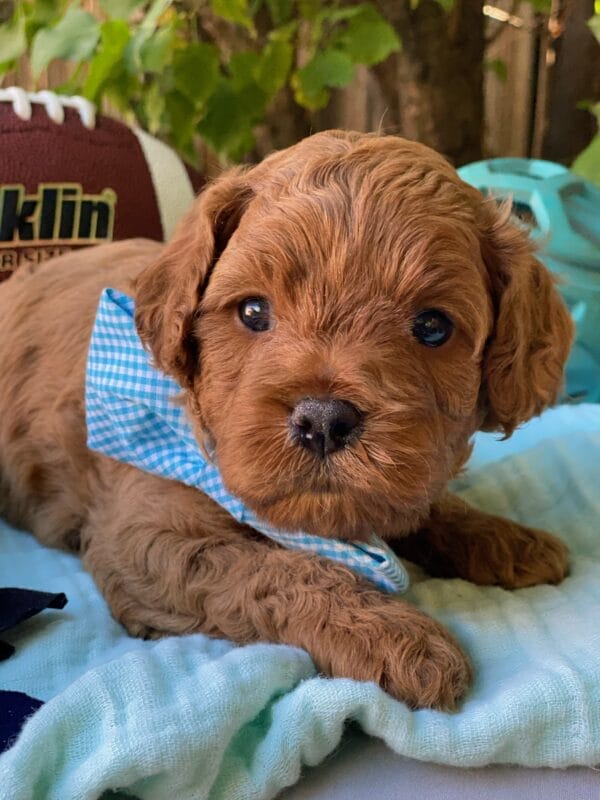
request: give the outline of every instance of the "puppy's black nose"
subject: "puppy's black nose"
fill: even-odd
[[[323,458],[332,453],[342,449],[357,437],[362,416],[360,412],[349,402],[335,399],[319,399],[307,398],[300,401],[293,410],[290,419],[291,430],[293,438],[301,445]]]

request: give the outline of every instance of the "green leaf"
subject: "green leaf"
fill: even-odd
[[[269,41],[261,53],[260,60],[253,73],[257,84],[269,95],[273,95],[285,85],[292,65],[293,55],[293,48],[285,41]]]
[[[2,63],[11,62],[17,59],[26,52],[27,44],[25,29],[25,16],[22,9],[17,8],[16,12],[10,20],[0,26],[0,56]]]
[[[600,44],[600,14],[595,14],[587,23],[592,32]]]
[[[484,63],[484,67],[495,74],[498,79],[502,82],[506,82],[508,75],[508,68],[506,63],[503,59],[497,58],[496,59],[486,60]]]
[[[100,26],[97,20],[89,13],[74,7],[69,7],[64,17],[53,27],[49,29],[40,29],[34,37],[31,52],[31,66],[34,77],[38,77],[51,61],[58,58],[74,61],[82,61],[88,59],[92,54],[97,44],[100,34]]]
[[[133,116],[132,112],[133,98],[138,97],[142,89],[141,81],[137,76],[129,75],[124,68],[112,75],[104,87],[103,98],[107,98],[112,105],[116,106],[129,122]]]
[[[111,19],[128,19],[131,15],[133,11],[143,4],[144,0],[99,0],[100,5]]]
[[[246,87],[241,93],[236,90],[230,81],[222,80],[208,102],[206,114],[197,127],[198,132],[217,154],[237,160],[241,159],[254,145],[253,127],[262,119],[265,110],[266,96],[257,88]]]
[[[444,11],[449,12],[453,9],[455,0],[436,0],[437,3],[442,7]],[[543,3],[546,0],[542,0]]]
[[[103,88],[107,81],[118,72],[123,70],[122,56],[130,38],[130,29],[126,21],[122,19],[116,19],[102,23],[101,29],[101,42],[98,52],[90,64],[90,68],[82,89],[84,96],[94,102],[98,103]]]
[[[290,82],[294,92],[294,98],[298,105],[311,111],[316,111],[325,108],[329,101],[331,92],[328,89],[324,88],[317,92],[308,93],[304,91],[298,78],[298,73],[293,73]]]
[[[342,87],[351,81],[354,73],[352,62],[346,54],[334,49],[329,49],[315,55],[311,61],[298,72],[300,80],[306,91],[318,91],[324,87]]]
[[[299,23],[296,19],[280,27],[273,29],[269,34],[269,41],[278,41],[289,42],[297,32]]]
[[[183,49],[175,51],[173,62],[174,84],[179,93],[192,103],[195,109],[203,104],[215,88],[219,75],[219,59],[217,50],[214,45],[205,43],[192,43]]]
[[[345,45],[342,40],[343,35],[347,28],[343,28],[340,32],[340,23],[347,22],[354,17],[361,14],[366,6],[363,3],[355,6],[329,7],[328,6],[322,7],[318,14],[311,20],[310,31],[310,40],[313,48],[312,52],[323,47],[324,43],[325,35],[333,29],[337,31],[336,35],[328,37],[327,44],[330,47],[338,47],[344,51]]]
[[[165,95],[165,128],[168,132],[168,137],[173,146],[189,160],[195,160],[195,149],[193,143],[197,114],[193,104],[183,95],[175,90]]]
[[[600,187],[600,134],[597,134],[588,146],[576,159],[571,167],[574,172],[584,178],[594,183]]]
[[[600,186],[600,130],[599,130],[586,149],[577,157],[572,165],[571,169],[580,176]],[[589,110],[595,115],[599,128],[600,128],[600,102],[596,102]]]
[[[61,18],[66,5],[65,0],[34,0],[26,5],[20,6],[25,10],[26,22],[26,36],[29,45],[39,29],[53,27]]]
[[[179,147],[192,140],[195,120],[195,110],[194,106],[187,97],[176,91],[168,93],[165,97],[165,105],[166,113],[169,119],[171,134]]]
[[[310,62],[291,77],[297,103],[311,110],[316,110],[325,106],[329,96],[327,91],[328,87],[343,87],[353,80],[354,68],[352,61],[348,55],[338,50],[330,49],[316,54]]]
[[[322,4],[321,0],[300,0],[298,4],[298,8],[301,18],[309,21],[314,19],[318,16],[322,9]]]
[[[400,41],[394,30],[372,5],[361,6],[359,13],[353,15],[349,20],[346,29],[336,39],[336,45],[346,53],[353,62],[371,66],[380,62],[387,58],[390,54],[399,50],[401,45]]]
[[[318,15],[318,17],[321,22],[326,21],[333,24],[346,21],[362,13],[365,8],[371,7],[366,4],[360,4],[355,6],[344,6],[340,8],[336,7],[328,8],[329,7],[322,8]]]
[[[131,74],[137,74],[143,69],[142,64],[141,51],[145,44],[153,35],[158,24],[159,20],[162,15],[172,4],[173,0],[154,0],[147,13],[133,37],[132,37],[125,53],[125,58],[127,69]]]
[[[551,0],[529,0],[534,10],[539,13],[546,14],[550,12],[551,8]]]
[[[160,132],[163,122],[166,106],[165,95],[158,81],[154,81],[149,87],[144,94],[143,103],[144,114],[146,123],[145,127],[151,133],[155,135]]]
[[[231,76],[231,85],[236,91],[240,91],[252,85],[256,86],[256,82],[254,76],[254,72],[258,67],[260,58],[258,54],[253,51],[247,50],[234,53],[231,57],[228,66],[228,70]]]
[[[254,31],[254,24],[248,8],[248,0],[211,0],[211,6],[214,13],[222,18],[241,25],[251,31]]]
[[[154,0],[149,9],[140,26],[139,30],[145,32],[148,36],[154,31],[159,22],[160,18],[164,13],[172,4],[173,0]]]
[[[139,58],[142,69],[147,72],[160,73],[172,62],[173,52],[177,29],[179,25],[179,20],[175,18],[144,41],[139,50]]]
[[[292,15],[293,5],[293,0],[266,0],[271,18],[275,27],[279,27],[289,21]]]

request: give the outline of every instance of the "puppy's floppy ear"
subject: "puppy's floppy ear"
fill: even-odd
[[[534,249],[526,234],[510,221],[510,202],[499,211],[488,202],[486,211],[493,216],[487,227],[482,245],[482,252],[489,274],[495,310],[495,326],[483,360],[483,400],[485,417],[482,426],[482,430],[503,430],[508,437],[518,425],[540,413],[557,399],[563,380],[563,371],[573,338],[573,323],[551,275],[534,256]]]
[[[190,211],[180,223],[172,239],[162,252],[158,260],[142,272],[135,281],[134,288],[136,302],[135,323],[141,339],[152,352],[155,364],[163,371],[176,379],[184,386],[190,386],[197,365],[198,351],[193,329],[197,308],[211,272],[230,239],[254,193],[238,169],[224,175],[198,197]]]

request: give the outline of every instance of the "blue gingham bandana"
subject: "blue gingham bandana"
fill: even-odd
[[[385,591],[402,592],[408,588],[409,580],[405,568],[386,544],[374,535],[370,542],[352,542],[278,530],[256,517],[254,513],[226,489],[217,466],[205,458],[193,434],[191,425],[182,407],[172,401],[181,393],[181,387],[173,380],[155,368],[137,333],[134,322],[134,300],[121,292],[108,287],[101,295],[89,349],[86,380],[86,411],[88,446],[94,450],[153,474],[198,488],[226,510],[239,522],[249,526],[287,548],[309,551],[339,562],[356,571]]]

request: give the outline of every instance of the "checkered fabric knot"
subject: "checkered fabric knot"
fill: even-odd
[[[198,488],[225,509],[239,522],[247,525],[286,548],[308,551],[343,564],[359,573],[385,592],[403,592],[408,588],[409,580],[405,568],[388,546],[374,534],[369,542],[347,541],[279,530],[261,520],[224,486],[218,467],[204,456],[194,436],[184,409],[173,401],[181,392],[181,387],[173,380],[155,368],[137,333],[134,322],[134,300],[118,290],[107,288],[102,292],[89,348],[86,379],[86,414],[89,448],[153,474]]]

